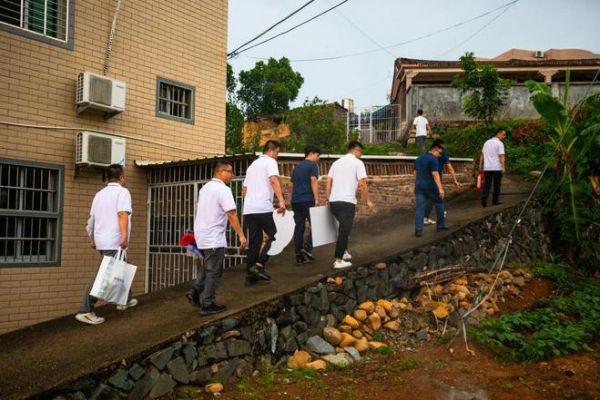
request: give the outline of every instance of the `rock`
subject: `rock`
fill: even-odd
[[[346,351],[341,347],[336,347],[336,353],[343,353]]]
[[[340,276],[336,277],[335,278],[335,284],[339,286],[341,286],[343,283],[343,278]]]
[[[294,369],[305,368],[306,364],[310,363],[312,358],[308,352],[302,351],[296,351],[293,355],[288,358],[287,364],[288,368]]]
[[[120,369],[108,379],[108,383],[115,387],[126,391],[130,391],[134,387],[134,383],[128,379],[128,371],[124,369]]]
[[[363,338],[356,341],[353,347],[358,351],[361,353],[367,351],[369,348],[368,344],[368,340],[364,337]]]
[[[329,343],[319,336],[314,336],[310,337],[306,343],[307,346],[310,351],[317,354],[331,354],[335,353],[335,348]]]
[[[322,360],[315,360],[305,365],[305,368],[309,369],[320,370],[325,370],[326,368],[326,362]]]
[[[359,321],[362,322],[363,322],[367,319],[368,315],[366,311],[361,309],[358,309],[353,312],[353,314],[354,318]]]
[[[375,268],[379,270],[382,270],[386,268],[388,266],[385,263],[381,262],[376,264],[375,263]]]
[[[216,333],[217,333],[217,327],[215,326],[210,326],[206,328],[205,328],[198,332],[197,336],[196,337],[200,344],[205,345],[209,344],[214,342]]]
[[[182,357],[178,357],[170,361],[167,365],[167,369],[174,379],[178,382],[184,384],[189,384],[189,375],[187,367],[185,362]]]
[[[388,314],[388,316],[392,319],[396,319],[400,316],[400,312],[399,308],[394,306]]]
[[[359,361],[361,358],[359,351],[354,347],[345,347],[344,349],[355,361]]]
[[[443,319],[447,317],[448,315],[448,310],[447,306],[441,303],[440,303],[436,309],[434,311],[433,309],[433,314],[439,319]]]
[[[340,325],[338,328],[340,332],[348,333],[349,335],[353,331],[352,327],[351,327],[347,325]]]
[[[363,337],[363,333],[359,330],[355,330],[352,332],[352,336],[357,339],[359,339]]]
[[[486,314],[490,316],[494,315],[497,312],[494,310],[495,309],[491,307],[486,309]]]
[[[134,364],[128,371],[129,375],[136,381],[140,379],[145,373],[145,369],[138,364]]]
[[[398,331],[400,328],[400,324],[397,320],[393,320],[384,324],[384,328],[393,331]]]
[[[518,276],[520,277],[515,277],[512,281],[515,285],[521,288],[525,286],[526,284],[525,278],[522,276]]]
[[[362,303],[357,307],[360,309],[365,311],[369,314],[373,312],[375,309],[375,304],[371,301],[367,301]]]
[[[220,383],[213,383],[206,385],[204,388],[205,392],[210,393],[220,393],[222,392],[224,388],[222,384]]]
[[[171,392],[175,387],[176,383],[169,374],[164,373],[160,375],[160,376],[150,392],[148,397],[151,399],[158,398],[167,394]]]
[[[149,356],[149,360],[154,366],[160,370],[164,369],[167,363],[171,358],[174,352],[174,347],[169,347],[169,348],[159,351]]]
[[[326,326],[329,327],[335,327],[336,323],[337,325],[337,320],[333,314],[327,314],[325,317]]]
[[[230,357],[235,357],[245,355],[251,353],[251,348],[250,343],[244,340],[237,340],[227,343],[227,352]]]
[[[184,357],[186,365],[190,367],[197,356],[197,351],[195,346],[194,343],[186,343],[182,349],[182,353]]]
[[[197,385],[201,384],[205,384],[211,380],[212,374],[211,368],[203,368],[201,369],[193,372],[189,375],[189,379],[190,383],[197,384]]]
[[[347,325],[351,327],[353,329],[359,329],[360,327],[360,322],[351,316],[350,315],[346,315],[343,320],[342,323]]]
[[[375,309],[375,313],[379,315],[381,319],[385,318],[387,316],[387,312],[386,311],[382,306],[378,305],[376,305]]]
[[[154,368],[150,368],[148,372],[137,382],[133,390],[129,394],[128,399],[133,400],[140,400],[145,399],[150,391],[156,383],[160,376],[160,372]]]
[[[341,339],[341,335],[340,331],[332,327],[325,327],[323,330],[323,335],[325,340],[329,343],[334,346],[336,346],[340,343]]]
[[[434,286],[433,291],[436,295],[440,295],[443,291],[443,287],[440,285],[438,284]]]
[[[368,317],[367,324],[372,331],[374,332],[378,331],[381,327],[381,318],[378,313],[373,313]]]
[[[219,361],[228,358],[226,348],[224,343],[220,342],[215,344],[211,344],[202,347],[198,349],[198,360],[200,365],[201,357],[205,357],[209,361]]]
[[[460,307],[464,309],[468,309],[469,307],[469,302],[465,301],[461,301],[460,303],[459,301],[459,307]]]
[[[327,355],[323,357],[323,360],[337,367],[344,368],[350,365],[350,361],[348,357],[343,353],[338,353],[340,354],[331,355]]]
[[[239,338],[241,335],[240,331],[234,329],[226,332],[222,335],[221,340],[224,341],[234,338]]]
[[[214,382],[224,383],[228,382],[241,362],[241,358],[234,358],[226,361],[221,362],[219,365],[219,369],[213,377]],[[285,357],[283,360],[285,361]]]
[[[377,349],[382,347],[386,347],[389,346],[385,343],[376,341],[367,342],[370,349]]]
[[[231,317],[229,318],[225,318],[222,322],[222,330],[226,332],[235,328],[239,325],[240,320],[237,318]]]
[[[339,345],[341,346],[339,347],[346,347],[354,345],[355,341],[356,343],[356,338],[351,335],[347,333],[341,333],[342,337]]]
[[[460,300],[462,300],[466,299],[466,294],[462,292],[458,292],[457,294],[457,298]]]
[[[376,305],[383,307],[383,308],[386,312],[387,313],[392,311],[393,305],[390,301],[383,299],[381,299],[377,301]]]
[[[425,329],[416,332],[416,336],[417,340],[421,341],[425,341],[428,340],[428,334],[427,330],[423,330]]]

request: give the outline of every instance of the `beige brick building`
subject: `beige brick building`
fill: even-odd
[[[100,170],[87,168],[75,173],[75,141],[77,130],[92,130],[112,133],[126,138],[126,171],[133,200],[132,233],[129,255],[130,262],[139,266],[134,288],[135,293],[144,292],[144,280],[148,190],[145,171],[133,165],[135,160],[176,160],[224,153],[227,16],[227,0],[183,0],[175,2],[152,2],[140,0],[121,0],[107,76],[126,83],[126,110],[105,121],[102,111],[88,110],[77,116],[75,98],[78,73],[87,71],[101,75],[107,65],[106,52],[118,0],[79,0],[25,1],[0,1],[0,91],[3,100],[0,104],[0,334],[53,318],[76,312],[85,288],[93,277],[97,260],[96,252],[89,247],[84,228],[93,196],[104,184]],[[74,128],[73,130],[31,128],[15,124]]]

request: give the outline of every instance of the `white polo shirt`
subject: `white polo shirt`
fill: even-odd
[[[331,191],[329,199],[330,202],[341,201],[357,204],[356,192],[358,187],[358,181],[367,177],[366,170],[363,162],[352,154],[348,153],[333,163],[329,171],[328,176],[333,179]]]
[[[274,191],[269,178],[272,176],[279,176],[277,161],[264,153],[248,167],[243,185],[246,189],[246,195],[244,199],[243,211],[243,215],[273,212],[273,201]]]
[[[236,209],[236,205],[230,188],[219,179],[214,178],[204,185],[199,192],[197,207],[194,225],[194,235],[198,249],[207,249],[227,247],[226,230],[228,219],[226,213]]]
[[[482,153],[483,151],[484,162],[483,167],[484,171],[502,171],[502,164],[499,156],[505,154],[504,145],[502,141],[497,137],[493,137],[485,142]]]
[[[416,132],[415,136],[427,136],[427,127],[428,121],[425,117],[421,116],[417,116],[414,120],[412,124],[416,126]]]
[[[111,182],[103,189],[98,192],[95,196],[92,203],[90,214],[93,218],[94,224],[94,241],[97,250],[115,250],[119,248],[121,238],[118,215],[119,212],[125,212],[129,213],[128,234],[130,237],[131,227],[132,201],[129,190],[117,183]]]

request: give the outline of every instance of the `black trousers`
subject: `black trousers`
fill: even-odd
[[[335,251],[335,258],[342,259],[344,253],[347,249],[348,245],[348,240],[352,227],[354,219],[356,205],[352,203],[339,201],[337,202],[330,202],[330,208],[331,212],[339,223],[338,239],[337,239]]]
[[[272,212],[267,213],[251,214],[247,214],[243,216],[244,220],[244,226],[248,236],[247,265],[247,270],[258,262],[264,266],[265,266],[269,258],[267,253],[271,246],[272,241],[275,239],[276,229]],[[267,239],[261,251],[261,247],[263,244],[263,232],[267,235]]]
[[[294,237],[295,253],[298,254],[304,249],[310,252],[312,249],[312,238],[309,230],[307,242],[304,244],[304,238],[306,222],[307,220],[310,224],[310,208],[314,206],[314,201],[312,202],[306,202],[292,203],[292,209],[294,213],[294,223],[295,221]]]
[[[497,204],[499,201],[500,190],[501,190],[502,171],[484,171],[484,186],[482,196],[482,204],[486,204],[491,189],[492,191],[492,204]]]

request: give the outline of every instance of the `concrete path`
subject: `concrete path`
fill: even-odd
[[[106,318],[106,323],[96,326],[83,325],[70,316],[53,320],[0,336],[0,399],[29,397],[175,339],[185,332],[296,290],[335,273],[332,267],[333,244],[315,249],[316,263],[300,266],[296,265],[289,250],[273,259],[268,266],[273,280],[268,286],[244,287],[243,268],[237,267],[225,272],[217,294],[218,301],[228,306],[227,312],[211,317],[202,317],[187,303],[184,294],[189,284],[138,297],[139,306],[121,313],[112,306],[99,307],[97,314]],[[469,190],[447,204],[448,223],[453,229],[443,233],[437,233],[434,226],[427,226],[421,239],[414,236],[414,216],[412,212],[402,213],[355,226],[349,245],[355,266],[373,262],[443,238],[466,224],[522,202],[530,185],[506,179],[503,183],[503,205],[483,209],[479,203],[479,193]]]

